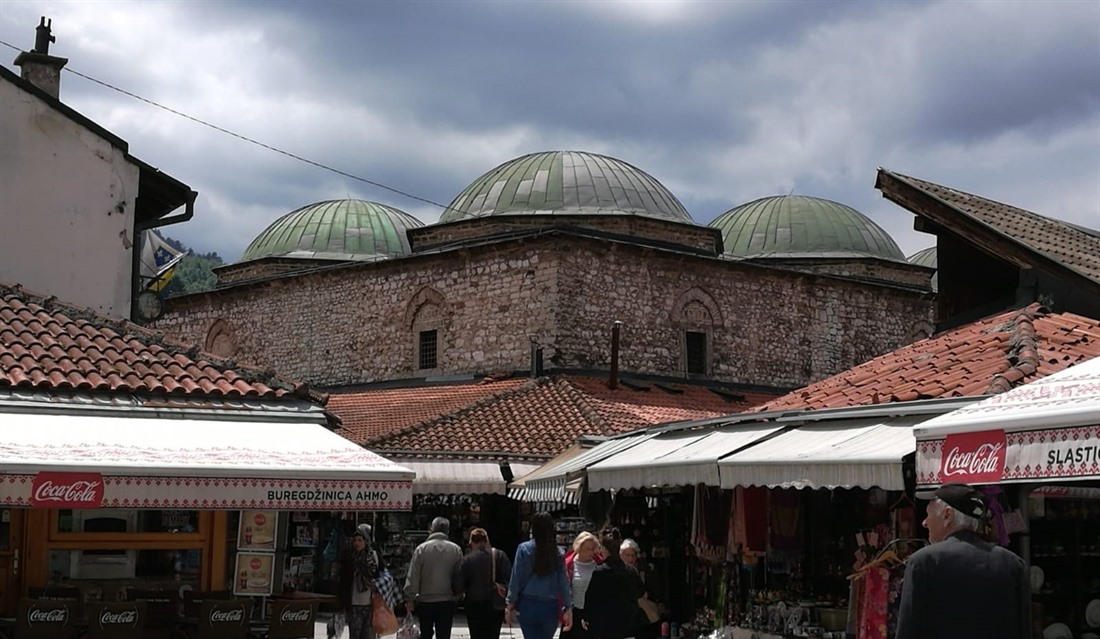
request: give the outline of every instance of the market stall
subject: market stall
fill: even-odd
[[[1100,358],[1095,358],[924,423],[915,432],[917,443],[917,482],[926,488],[951,481],[984,485],[994,518],[994,532],[1001,543],[1020,553],[1030,564],[1034,619],[1037,632],[1059,623],[1067,625],[1076,637],[1088,632],[1100,635]]]

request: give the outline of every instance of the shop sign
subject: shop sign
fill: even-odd
[[[917,484],[922,485],[937,485],[950,482],[981,483],[1067,478],[1072,479],[1100,478],[1100,424],[1009,432],[987,431],[946,436],[942,439],[923,440],[917,442]]]
[[[943,483],[985,483],[998,481],[1003,477],[1006,459],[1006,439],[1004,430],[994,430],[969,433],[948,435],[944,442],[940,473]]]
[[[104,483],[101,473],[92,473],[39,472],[33,479],[31,489],[31,507],[87,509],[100,507],[104,494]]]

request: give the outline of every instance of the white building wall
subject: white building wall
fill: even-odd
[[[130,317],[134,213],[140,170],[107,140],[9,82],[0,82],[0,280],[50,295],[115,317]]]

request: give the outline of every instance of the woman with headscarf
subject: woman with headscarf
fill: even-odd
[[[371,604],[373,580],[379,575],[379,558],[372,542],[372,528],[367,524],[359,524],[352,538],[352,545],[341,565],[341,601],[350,635],[349,639],[375,639],[372,624]]]
[[[557,631],[560,617],[563,632],[572,628],[572,597],[562,554],[556,546],[554,523],[549,513],[539,512],[531,518],[532,539],[522,543],[518,546],[506,597],[506,619],[510,625],[518,619],[524,639],[552,639]]]

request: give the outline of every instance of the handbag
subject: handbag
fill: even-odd
[[[492,610],[505,610],[506,606],[504,588],[497,582],[496,577],[497,549],[490,548],[491,573],[490,594],[490,602]]]
[[[659,608],[657,603],[649,599],[648,596],[644,596],[638,599],[638,605],[645,615],[650,624],[657,622],[660,618]]]
[[[393,611],[382,596],[375,587],[371,602],[372,615],[371,620],[372,628],[377,636],[389,635],[397,632],[399,627],[398,621]]]

